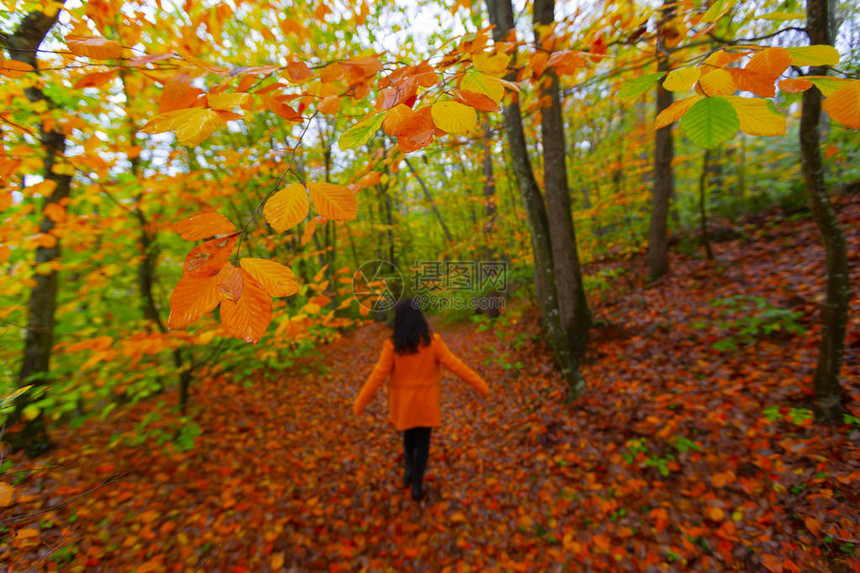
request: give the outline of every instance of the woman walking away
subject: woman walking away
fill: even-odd
[[[431,429],[441,424],[440,388],[440,363],[487,398],[490,389],[480,376],[451,353],[438,334],[432,333],[422,313],[411,299],[404,299],[395,306],[394,332],[391,338],[385,340],[380,358],[353,404],[353,414],[360,415],[390,373],[388,392],[389,419],[403,435],[405,459],[404,487],[412,486],[412,499],[419,500],[423,496],[422,483],[428,457]]]

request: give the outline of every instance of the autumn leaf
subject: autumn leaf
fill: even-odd
[[[250,97],[248,93],[219,93],[215,94],[207,94],[207,100],[211,108],[217,110],[230,110],[231,108],[239,106],[245,103]]]
[[[474,108],[452,101],[446,101],[433,104],[431,108],[431,114],[434,124],[440,129],[448,133],[459,135],[466,135],[477,126],[477,115]]]
[[[265,202],[263,213],[266,220],[276,231],[283,232],[296,226],[307,217],[310,205],[307,192],[304,186],[300,184],[292,184],[276,193]]]
[[[6,77],[13,79],[21,78],[27,74],[34,71],[34,68],[29,64],[11,59],[0,59],[0,74]]]
[[[785,48],[791,57],[791,64],[795,66],[836,66],[840,60],[839,52],[832,46],[826,45],[808,45],[810,46],[789,47]]]
[[[478,93],[486,96],[498,103],[504,97],[505,89],[504,84],[497,78],[496,78],[473,69],[466,72],[461,79],[459,85],[459,89]]]
[[[354,149],[366,143],[379,129],[387,113],[375,113],[365,118],[343,133],[338,140],[338,147],[342,150]]]
[[[697,67],[687,67],[670,71],[666,77],[662,84],[664,89],[674,92],[691,90],[701,75],[701,69]]]
[[[242,258],[240,262],[241,268],[262,285],[269,294],[274,297],[290,296],[298,292],[299,286],[293,271],[289,268],[271,260],[255,258]]]
[[[206,108],[192,108],[171,111],[157,116],[144,125],[142,132],[153,134],[174,131],[180,143],[193,147],[197,145],[209,137],[214,130],[227,124],[214,110]]]
[[[223,234],[227,236],[236,232],[235,226],[225,217],[219,213],[215,212],[207,212],[198,214],[188,218],[174,226],[175,231],[179,233],[180,237],[186,240],[197,240]]]
[[[812,82],[804,78],[793,78],[791,79],[785,79],[780,81],[778,85],[781,90],[788,93],[800,93],[807,90],[814,85]]]
[[[697,95],[676,101],[671,105],[660,113],[655,120],[654,128],[659,129],[668,125],[681,118],[693,104],[702,99],[702,96]]]
[[[210,276],[218,272],[228,259],[239,236],[235,234],[224,238],[211,239],[192,249],[186,257],[183,269],[183,276],[194,277],[201,277]]]
[[[699,80],[699,86],[702,93],[708,97],[717,96],[730,95],[736,92],[738,88],[731,74],[723,69],[717,69],[703,75]]]
[[[74,89],[78,89],[90,87],[100,87],[106,84],[115,78],[118,70],[107,70],[109,71],[93,72],[89,73],[83,76],[76,81],[73,87]]]
[[[121,58],[123,50],[122,46],[116,42],[102,37],[95,36],[73,35],[65,36],[65,40],[69,49],[74,55],[103,60]]]
[[[265,333],[272,318],[271,307],[271,297],[262,285],[243,269],[239,269],[243,282],[243,288],[241,297],[235,301],[225,298],[221,301],[221,314],[222,324],[227,332],[232,336],[251,343],[256,343]]]
[[[15,490],[13,486],[8,484],[4,482],[0,482],[0,508],[7,507],[11,504],[13,496]]]
[[[215,275],[206,277],[183,277],[172,291],[170,298],[170,314],[168,320],[168,328],[173,329],[182,328],[195,321],[218,306],[220,300],[219,277]]]
[[[776,110],[772,101],[759,98],[746,98],[739,96],[724,96],[734,109],[740,122],[740,130],[750,135],[773,136],[786,134],[785,117]]]
[[[407,120],[414,116],[416,112],[404,104],[398,104],[385,113],[382,124],[382,128],[384,133],[391,136],[397,136],[402,133],[401,129]]]
[[[510,60],[510,56],[500,52],[491,55],[483,52],[473,55],[472,59],[474,66],[481,72],[490,75],[504,75],[507,69],[508,64]]]
[[[357,216],[357,201],[355,195],[346,187],[339,185],[321,182],[310,182],[307,186],[312,201],[318,212],[326,218],[337,221],[345,221],[354,220]]]
[[[499,104],[487,96],[485,95],[465,90],[454,90],[453,93],[454,97],[461,103],[474,108],[479,111],[493,112],[498,111]],[[385,128],[385,124],[383,124],[383,129]]]
[[[860,80],[852,80],[841,87],[826,98],[823,104],[823,108],[834,121],[851,129],[860,129]]]
[[[218,275],[218,286],[221,298],[231,301],[236,302],[240,300],[244,289],[244,282],[242,273],[234,266],[228,262],[221,269]]]

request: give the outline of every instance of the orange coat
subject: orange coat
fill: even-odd
[[[489,389],[485,381],[474,371],[457,358],[446,346],[439,335],[433,333],[430,344],[419,348],[416,354],[396,354],[392,339],[385,340],[380,358],[353,404],[353,414],[360,415],[390,373],[388,388],[389,420],[394,423],[398,431],[420,426],[427,427],[439,426],[441,422],[440,387],[440,363],[468,383],[485,396],[489,395]]]

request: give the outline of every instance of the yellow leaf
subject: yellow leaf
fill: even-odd
[[[208,94],[207,98],[210,108],[217,110],[228,110],[243,104],[249,99],[249,94],[245,93],[220,93],[216,94]]]
[[[840,124],[853,129],[860,129],[860,80],[852,80],[836,91],[824,101],[823,107],[833,120]]]
[[[681,118],[693,104],[702,99],[702,96],[696,95],[675,102],[659,114],[655,120],[654,128],[659,129],[668,125]]]
[[[485,95],[491,98],[494,102],[499,103],[503,97],[505,92],[504,84],[498,79],[475,70],[471,70],[462,77],[459,85],[460,89],[474,92]]]
[[[725,96],[737,113],[740,121],[740,130],[750,135],[773,136],[786,134],[785,118],[774,110],[770,100],[758,98],[747,98],[739,96]]]
[[[69,49],[74,55],[78,56],[89,57],[95,59],[110,59],[121,58],[123,49],[121,45],[114,41],[97,36],[71,35],[67,35],[65,39]]]
[[[177,110],[158,115],[147,123],[142,130],[146,133],[160,133],[168,131],[174,131],[180,143],[193,147],[197,145],[209,137],[214,130],[227,123],[216,113],[212,109],[196,107],[194,108]]]
[[[474,108],[452,101],[445,101],[433,104],[431,111],[431,116],[436,127],[448,133],[460,135],[467,135],[477,124],[477,114]]]
[[[497,53],[493,55],[489,55],[485,53],[479,53],[474,55],[472,59],[475,68],[486,74],[493,75],[503,75],[506,71],[510,58],[507,54],[501,53]]]
[[[305,187],[299,184],[293,184],[278,192],[267,200],[263,210],[266,220],[277,232],[283,232],[295,226],[306,218],[309,211],[310,204]]]
[[[834,66],[838,64],[840,59],[840,54],[833,46],[825,45],[812,45],[808,46],[803,46],[786,48],[791,57],[791,64],[797,66]]]
[[[699,80],[699,85],[703,93],[707,96],[731,95],[738,89],[730,73],[722,69],[716,69],[702,76]]]
[[[686,67],[669,72],[666,78],[663,82],[663,88],[669,91],[675,92],[691,90],[701,75],[701,69],[696,67]]]
[[[299,286],[293,271],[289,268],[271,260],[255,258],[241,258],[240,265],[249,275],[260,283],[271,296],[278,297],[289,296],[298,292]]]
[[[799,19],[804,19],[804,15],[800,13],[774,12],[755,17],[758,19],[762,19],[772,21],[785,21]]]
[[[283,567],[285,559],[283,552],[273,553],[270,559],[270,566],[273,571],[278,571]]]
[[[307,187],[312,201],[320,214],[335,221],[345,221],[357,219],[357,201],[354,193],[344,186],[333,184],[316,182],[318,183],[308,183]]]

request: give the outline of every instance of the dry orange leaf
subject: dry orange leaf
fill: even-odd
[[[180,237],[186,240],[197,240],[223,234],[228,235],[236,232],[235,226],[225,217],[219,213],[215,212],[208,212],[195,215],[175,225],[174,229],[179,233]]]

